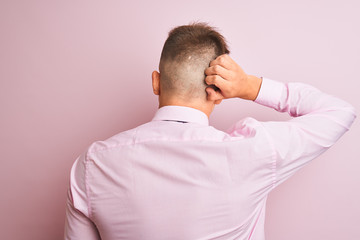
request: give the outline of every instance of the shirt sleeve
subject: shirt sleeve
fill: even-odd
[[[262,122],[276,157],[275,178],[274,186],[276,186],[294,174],[299,169],[307,163],[318,156],[334,144],[350,127],[356,117],[354,108],[348,103],[338,98],[328,95],[309,85],[301,83],[290,83],[286,84],[272,80],[264,78],[262,84],[259,94],[255,102],[274,109],[280,112],[287,112],[293,119],[283,122],[277,121]]]
[[[88,206],[88,202],[86,190],[86,166],[85,155],[81,155],[75,162],[72,167],[71,171],[70,180],[70,185],[68,191],[66,209],[65,229],[64,234],[64,240],[81,240],[85,239],[90,240],[97,240],[101,239],[99,235],[98,231],[95,225],[91,220],[89,216]]]

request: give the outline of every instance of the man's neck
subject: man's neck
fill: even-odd
[[[199,101],[200,102],[191,101],[193,102],[188,102],[177,99],[165,99],[165,100],[160,98],[159,101],[159,108],[166,106],[180,106],[193,108],[201,111],[207,115],[209,119],[211,113],[212,113],[214,106],[214,104],[201,102]]]

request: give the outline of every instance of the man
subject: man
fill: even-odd
[[[75,162],[72,169],[68,196],[65,235],[65,239],[162,239],[166,240],[209,239],[264,239],[264,223],[266,199],[271,190],[287,179],[308,162],[318,156],[335,143],[349,128],[355,118],[353,107],[340,99],[327,95],[308,85],[299,83],[284,84],[279,82],[246,74],[228,55],[229,51],[222,35],[206,24],[199,23],[178,27],[171,31],[162,51],[159,70],[152,73],[153,92],[159,96],[159,108],[152,121],[136,128],[116,135],[104,141],[95,142]],[[250,100],[281,112],[287,112],[294,118],[285,122],[261,122],[249,117],[237,122],[227,134],[208,125],[208,119],[215,105],[225,99],[234,97]]]

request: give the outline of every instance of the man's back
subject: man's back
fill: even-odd
[[[158,239],[209,239],[217,237],[226,239],[237,236],[249,236],[263,210],[267,194],[273,186],[273,166],[272,151],[266,138],[262,137],[262,133],[252,134],[233,137],[208,125],[204,114],[194,109],[182,107],[170,106],[162,108],[151,122],[114,136],[106,141],[94,143],[89,149],[86,156],[86,183],[89,194],[90,215],[104,239],[149,239],[150,235]],[[183,116],[181,123],[175,119],[178,115]]]

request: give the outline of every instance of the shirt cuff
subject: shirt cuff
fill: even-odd
[[[263,78],[262,81],[261,87],[257,97],[254,102],[255,102],[264,106],[270,107],[276,109],[278,109],[279,106],[282,93],[285,87],[283,83],[272,80],[267,78]]]

